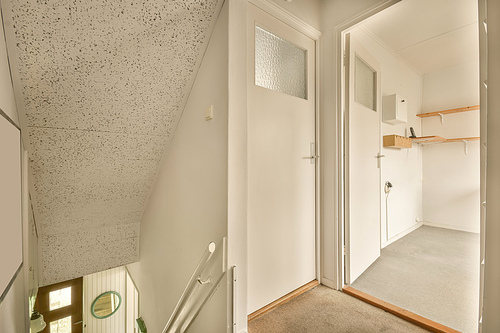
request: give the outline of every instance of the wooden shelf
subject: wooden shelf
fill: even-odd
[[[475,141],[480,140],[480,137],[463,137],[465,138],[460,138],[446,139],[446,142],[456,142],[471,141]]]
[[[423,144],[436,143],[441,143],[446,141],[448,139],[443,138],[439,136],[425,136],[423,137],[411,138],[412,142]]]
[[[417,114],[418,117],[423,118],[437,116],[439,116],[447,114],[457,113],[471,111],[480,109],[480,105],[475,105],[477,106],[472,106],[461,108],[445,110],[420,114]]]
[[[480,137],[470,137],[456,138],[448,139],[438,136],[427,136],[423,137],[411,138],[412,142],[423,144],[437,143],[456,142],[471,141],[475,141],[480,139]]]

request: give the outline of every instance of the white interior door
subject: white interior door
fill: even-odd
[[[254,6],[249,4],[248,30],[248,220],[248,314],[255,311],[301,286],[315,279],[315,159],[309,158],[315,154],[315,41]]]
[[[378,62],[348,33],[346,39],[345,75],[346,81],[346,128],[346,223],[345,227],[346,235],[346,283],[350,284],[370,266],[380,255],[380,190],[380,150],[381,144],[380,129],[381,113],[380,70]]]

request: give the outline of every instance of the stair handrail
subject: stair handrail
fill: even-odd
[[[203,307],[213,294],[226,272],[225,254],[226,244],[226,238],[224,237],[219,247],[215,242],[210,242],[203,254],[193,274],[190,279],[162,333],[184,333],[197,316]]]

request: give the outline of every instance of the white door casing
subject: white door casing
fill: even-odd
[[[345,280],[347,284],[353,283],[380,255],[380,192],[381,140],[380,136],[381,106],[381,94],[380,85],[381,79],[379,63],[350,34],[346,34],[345,49],[346,82],[345,87],[346,123],[345,127],[346,139],[345,180],[346,184],[345,192],[345,229],[346,261]],[[373,87],[365,80],[361,80],[364,75],[373,75]]]
[[[309,156],[316,155],[315,148],[311,149],[311,143],[315,143],[315,41],[273,17],[250,3],[248,19],[248,310],[249,314],[316,278],[315,256],[315,163]],[[305,96],[297,97],[285,92],[279,92],[256,85],[255,76],[255,30],[260,28],[259,34],[271,33],[276,40],[283,40],[293,49],[297,48],[305,51]],[[278,61],[275,65],[284,69],[284,74],[289,75],[288,61],[294,64],[293,59],[285,58]]]

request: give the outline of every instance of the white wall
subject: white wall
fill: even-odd
[[[234,297],[234,315],[228,307],[228,318],[234,316],[235,332],[245,332],[247,328],[247,281],[248,267],[247,244],[247,116],[247,21],[247,0],[234,0],[229,2],[228,45],[228,88],[229,92],[228,101],[228,208],[228,267],[236,266],[236,275],[233,279],[235,289],[234,296],[232,291],[228,290],[228,303],[232,305]],[[231,288],[230,283],[227,288]]]
[[[25,291],[25,281],[23,272],[21,271],[11,287],[9,292],[0,306],[0,332],[25,332],[25,322],[29,315],[25,311],[25,300],[26,296]]]
[[[83,320],[86,333],[106,333],[125,332],[126,306],[125,307],[126,295],[126,269],[123,267],[116,268],[84,276],[83,279]],[[107,318],[102,319],[98,319],[93,316],[91,312],[91,306],[96,297],[108,291],[114,291],[119,293],[122,299],[122,302],[116,313]]]
[[[126,274],[126,299],[125,303],[126,311],[126,333],[137,333],[136,323],[136,319],[140,317],[139,312],[139,293],[134,283],[129,274]]]
[[[25,266],[23,265],[5,298],[0,305],[0,332],[25,332],[28,313],[26,313],[27,303],[27,299],[25,281]],[[19,126],[19,120],[15,103],[5,42],[4,36],[3,23],[0,16],[0,108],[9,116],[11,120]]]
[[[423,149],[424,170],[423,177],[423,218],[426,224],[471,232],[480,232],[480,141],[468,141],[468,155],[466,155],[463,142],[427,145]],[[479,105],[479,62],[472,62],[426,74],[424,78],[423,112],[430,112],[476,105]],[[446,138],[480,137],[479,110],[445,116],[443,125],[439,117],[422,118],[423,136],[437,135]]]
[[[323,5],[324,1],[320,0],[296,0],[289,2],[283,0],[271,0],[284,9],[295,16],[306,22],[317,30],[321,30],[321,23],[322,17],[321,12]]]
[[[227,233],[227,215],[228,199],[227,195],[228,131],[227,107],[228,99],[228,43],[228,10],[226,2],[219,17],[178,126],[167,151],[155,186],[141,223],[140,261],[128,266],[130,274],[136,284],[140,294],[140,314],[150,332],[160,332],[166,324],[209,242],[215,241],[218,245]],[[221,286],[205,307],[193,325],[193,333],[198,326],[198,332],[217,333],[226,332],[226,297],[225,278]],[[214,119],[205,121],[205,111],[210,105],[214,105]]]
[[[479,62],[471,62],[424,74],[424,82],[422,106],[422,113],[430,112],[476,105],[479,104]]]
[[[417,218],[422,219],[422,159],[421,150],[417,145],[409,149],[401,149],[383,148],[381,153],[386,156],[382,160],[381,176],[381,224],[382,244],[387,241],[415,226]],[[381,68],[381,86],[382,96],[397,94],[406,99],[407,103],[407,123],[393,125],[383,122],[381,128],[381,135],[397,134],[402,136],[409,135],[409,128],[413,127],[416,133],[421,133],[420,119],[416,115],[421,110],[422,78],[397,57],[366,30],[356,28],[351,34],[379,61]],[[386,240],[386,215],[385,194],[382,189],[387,180],[394,184],[388,199],[388,210],[389,238]]]
[[[19,121],[14,95],[8,59],[6,45],[4,35],[3,20],[0,16],[0,109],[3,111],[19,126]]]

